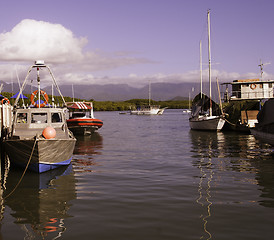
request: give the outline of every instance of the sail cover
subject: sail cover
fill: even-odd
[[[92,109],[92,107],[90,105],[86,104],[83,102],[74,102],[70,105],[68,105],[68,108],[73,109]]]
[[[204,94],[203,93],[201,98],[201,92],[194,97],[192,104],[192,116],[197,116],[201,113],[203,113],[207,112],[210,107],[210,98],[206,95]],[[221,114],[221,110],[218,104],[211,99],[212,110],[212,114],[215,115],[219,115]]]

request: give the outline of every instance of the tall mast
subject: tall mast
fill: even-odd
[[[74,88],[72,83],[72,91],[73,101],[74,103]]]
[[[151,97],[151,81],[149,79],[149,105],[150,107]]]
[[[212,105],[211,96],[212,98],[211,93],[211,54],[210,37],[210,11],[209,9],[207,13],[208,27],[208,53],[209,69],[209,94],[210,102],[210,106],[209,113],[211,117],[212,115]]]
[[[203,92],[202,87],[202,43],[200,39],[200,81],[201,87],[200,85],[201,96],[201,100],[202,98],[202,90]]]

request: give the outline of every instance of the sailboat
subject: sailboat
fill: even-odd
[[[132,110],[131,109],[130,114],[135,115],[162,115],[165,109],[166,108],[160,108],[160,106],[158,105],[151,105],[151,84],[149,81],[149,104],[147,105],[145,105],[137,106],[138,107],[134,110]]]
[[[209,71],[209,97],[208,97],[202,93],[202,92],[195,97],[193,103],[194,103],[192,109],[191,116],[189,119],[190,128],[194,130],[206,130],[217,131],[222,129],[225,123],[225,119],[221,113],[219,106],[212,100],[211,93],[211,60],[210,37],[210,12],[209,9],[207,13],[208,31],[208,49]],[[201,65],[201,61],[200,59],[200,63]]]

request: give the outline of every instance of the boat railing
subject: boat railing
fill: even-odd
[[[230,93],[224,93],[224,100],[246,100],[250,99],[250,100],[272,98],[274,97],[273,90],[258,91],[254,91],[250,90],[252,91],[244,91],[246,92],[240,91],[233,91],[229,94]]]

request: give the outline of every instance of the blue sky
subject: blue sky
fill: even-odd
[[[274,35],[274,1],[267,0],[169,0],[78,0],[18,1],[2,1],[0,12],[0,79],[9,82],[13,76],[10,72],[17,71],[21,79],[25,76],[28,65],[32,64],[36,59],[43,59],[52,66],[55,75],[59,82],[69,84],[73,83],[86,84],[123,83],[139,86],[147,84],[148,80],[155,82],[170,82],[199,81],[199,41],[202,40],[203,48],[203,65],[205,82],[207,75],[207,10],[211,8],[211,41],[213,78],[218,77],[220,81],[229,81],[242,78],[257,78],[261,75],[258,66],[261,58],[263,63],[267,63],[264,68],[264,79],[274,79],[274,65],[273,43]]]

